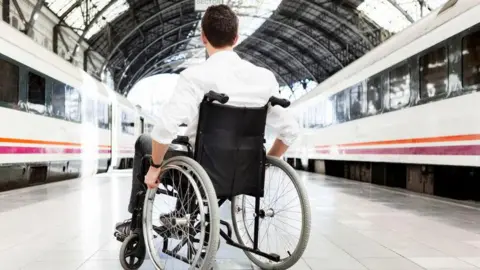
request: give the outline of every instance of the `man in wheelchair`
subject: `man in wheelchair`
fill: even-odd
[[[225,93],[229,98],[228,105],[246,107],[261,107],[268,103],[270,98],[278,93],[279,87],[275,77],[271,71],[254,65],[242,59],[232,50],[238,39],[238,19],[234,12],[226,5],[217,5],[208,8],[202,20],[202,31],[201,38],[206,48],[209,58],[202,64],[188,68],[181,73],[176,87],[170,100],[158,113],[158,121],[150,135],[142,134],[135,143],[135,152],[133,168],[132,190],[128,209],[131,214],[133,210],[135,195],[143,188],[136,178],[141,167],[141,160],[146,155],[152,155],[152,164],[145,178],[145,183],[150,189],[157,186],[162,163],[165,157],[175,155],[175,151],[168,151],[171,143],[177,136],[181,124],[188,123],[188,128],[185,135],[189,137],[189,142],[193,144],[198,123],[199,104],[210,89],[218,93]],[[297,137],[299,130],[298,124],[290,113],[279,106],[269,108],[266,124],[279,133],[279,135],[267,155],[280,157]],[[116,224],[116,230],[128,235],[130,220]]]
[[[201,64],[187,68],[180,75],[175,89],[169,101],[157,111],[157,122],[150,135],[140,135],[135,144],[135,150],[131,196],[128,211],[133,214],[136,205],[136,197],[139,192],[146,189],[151,190],[159,186],[160,181],[169,181],[159,177],[165,168],[165,163],[169,158],[179,155],[187,155],[193,158],[193,153],[206,156],[206,152],[213,153],[228,144],[231,137],[227,129],[239,129],[244,135],[250,130],[255,133],[250,139],[247,134],[244,141],[245,145],[256,145],[262,149],[265,125],[277,132],[277,137],[268,153],[269,156],[281,157],[298,136],[299,126],[295,119],[286,109],[288,101],[273,97],[279,92],[279,86],[273,73],[265,68],[258,67],[241,59],[232,49],[238,39],[238,19],[234,12],[226,5],[216,5],[208,8],[201,22],[201,39],[206,48],[209,58]],[[163,214],[159,218],[164,227],[174,226],[172,220],[186,214],[180,211],[181,207],[193,208],[192,203],[178,198],[176,208],[171,213]],[[210,108],[201,113],[202,107],[206,104],[223,104],[227,102],[229,107],[241,109],[232,109],[237,118],[232,118],[219,108]],[[216,133],[213,137],[201,136],[196,132],[212,128],[206,119],[217,119],[222,127],[216,127]],[[117,234],[125,236],[130,234],[132,219],[115,224]],[[171,143],[190,146],[191,151],[176,151]],[[181,124],[187,124],[186,136],[177,138]],[[144,157],[151,155],[147,172],[142,172]],[[216,183],[215,190],[219,199],[224,195],[219,189],[219,181],[211,181]],[[143,183],[137,180],[137,175],[145,175]],[[204,145],[219,145],[217,150]],[[259,156],[259,165],[266,162]],[[217,154],[217,160],[212,162],[222,163]],[[244,170],[251,170],[250,165],[246,165]],[[242,118],[246,121],[230,120]],[[211,178],[215,178],[206,168]],[[236,149],[242,151],[242,146]],[[226,133],[223,137],[219,133]],[[230,158],[226,156],[224,162]]]

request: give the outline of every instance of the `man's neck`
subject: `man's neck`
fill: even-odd
[[[215,54],[220,52],[229,51],[233,51],[233,47],[229,46],[231,47],[217,48],[212,48],[214,47],[207,48],[207,50],[209,57],[210,57]]]

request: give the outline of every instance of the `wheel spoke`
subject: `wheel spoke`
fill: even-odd
[[[183,268],[180,264],[196,265],[202,268],[207,264],[211,264],[215,256],[216,248],[210,248],[211,242],[217,245],[219,240],[218,202],[212,184],[203,168],[193,160],[185,157],[173,157],[164,164],[164,173],[171,175],[169,183],[175,196],[175,200],[166,194],[159,194],[147,193],[148,199],[144,208],[145,220],[143,228],[147,241],[147,250],[157,269],[174,268],[178,267]],[[207,244],[206,253],[201,252],[208,234],[214,235]],[[159,233],[159,239],[154,240],[153,233]],[[153,215],[152,209],[158,209],[160,213]],[[207,212],[210,216],[207,220]],[[157,208],[156,203],[160,203]],[[217,218],[212,219],[212,215]],[[215,231],[217,235],[211,233]],[[162,225],[157,226],[158,222]]]
[[[309,203],[306,192],[294,170],[285,162],[275,158],[267,157],[267,164],[265,174],[265,189],[264,196],[260,201],[260,208],[262,212],[259,229],[259,248],[262,252],[279,254],[280,258],[279,262],[271,261],[263,257],[249,252],[245,252],[248,258],[255,264],[263,269],[286,269],[291,267],[298,261],[305,250],[310,232],[310,212]],[[253,244],[254,227],[253,224],[255,211],[253,205],[249,199],[255,199],[254,197],[242,196],[236,196],[232,202],[232,215],[234,230],[240,244],[250,246]],[[291,212],[301,214],[296,216],[286,215]],[[293,234],[290,231],[298,232]]]

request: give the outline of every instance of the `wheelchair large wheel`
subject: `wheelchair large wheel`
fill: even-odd
[[[245,251],[246,255],[254,264],[263,269],[287,269],[293,266],[302,256],[306,248],[310,234],[311,218],[309,200],[305,189],[294,169],[284,161],[275,157],[267,156],[265,179],[265,190],[264,197],[260,199],[260,218],[258,232],[258,248],[261,252],[278,254],[281,260],[277,262],[271,261],[261,256]],[[231,206],[233,226],[238,242],[243,245],[253,248],[254,236],[255,202],[255,197],[241,195],[233,198]]]
[[[214,261],[219,241],[219,211],[217,198],[213,185],[204,169],[193,159],[181,156],[177,156],[167,160],[162,168],[161,183],[157,189],[149,189],[146,194],[143,212],[143,231],[148,252],[156,269],[201,269],[210,270]],[[155,205],[156,201],[160,204]]]

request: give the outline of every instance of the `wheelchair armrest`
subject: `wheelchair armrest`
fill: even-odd
[[[189,143],[189,137],[187,136],[179,136],[171,142],[173,143],[171,144],[175,144],[188,145]]]

